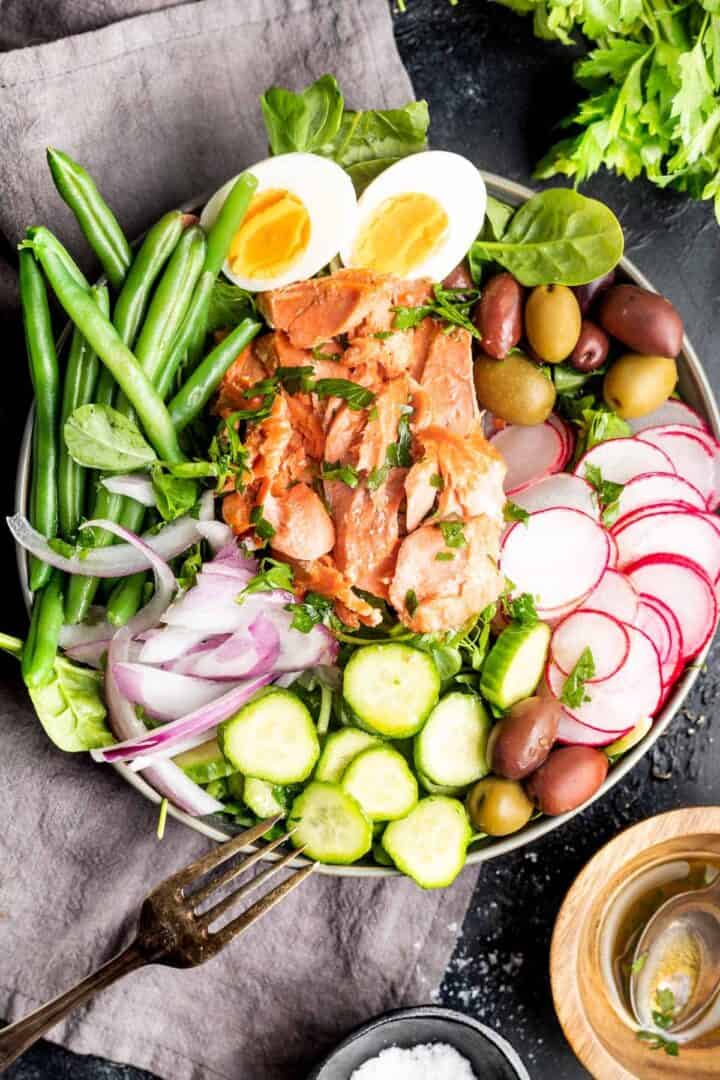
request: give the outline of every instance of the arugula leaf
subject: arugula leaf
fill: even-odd
[[[159,465],[152,468],[152,483],[156,498],[156,506],[162,518],[166,521],[172,521],[190,511],[196,504],[198,497],[198,485],[196,479],[182,478],[163,471]]]
[[[344,100],[336,80],[332,75],[326,74],[298,94],[278,87],[269,88],[260,99],[263,116],[268,133],[270,148],[273,155],[297,151],[316,152],[336,137],[342,121]]]
[[[250,516],[250,520],[254,527],[257,535],[260,539],[267,541],[274,537],[276,530],[267,520],[263,515],[263,506],[255,506],[251,512]]]
[[[78,465],[106,472],[127,472],[143,468],[156,460],[156,454],[133,421],[109,405],[88,404],[79,407],[73,411],[65,423],[63,431],[68,453]]]
[[[603,479],[600,467],[587,462],[584,469],[584,477],[596,492],[601,509],[601,515],[603,523],[606,527],[610,527],[616,520],[619,512],[619,498],[624,488],[623,484]]]
[[[358,487],[359,479],[359,475],[356,469],[350,465],[343,465],[338,462],[332,463],[323,461],[321,464],[321,479],[326,480],[339,480],[352,488]]]
[[[267,557],[262,560],[259,573],[253,576],[237,597],[237,602],[241,603],[246,596],[254,593],[279,589],[293,591],[293,571],[289,564]]]
[[[587,646],[582,652],[571,672],[565,681],[560,697],[561,702],[571,708],[579,708],[584,702],[592,700],[585,690],[585,682],[593,677],[596,671],[592,650]]]
[[[463,530],[463,523],[460,521],[443,521],[436,524],[440,530],[447,548],[459,548],[464,546],[468,543]]]
[[[527,523],[531,515],[525,509],[508,499],[503,508],[503,516],[505,521],[513,521]]]
[[[232,329],[248,317],[257,318],[257,310],[253,295],[240,287],[222,279],[218,279],[213,286],[210,295],[207,322],[207,333],[222,329]]]
[[[352,410],[361,410],[371,405],[375,399],[375,394],[368,389],[350,380],[342,379],[325,378],[316,380],[313,386],[313,391],[322,398],[335,396],[344,399]]]
[[[331,599],[311,591],[306,594],[302,602],[290,605],[285,609],[293,613],[291,628],[296,629],[304,633],[309,633],[315,625],[322,623],[331,616],[333,609],[333,603]]]

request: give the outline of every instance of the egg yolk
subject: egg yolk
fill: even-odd
[[[301,199],[287,190],[269,189],[254,195],[244,219],[231,244],[228,259],[232,271],[239,277],[250,279],[272,278],[288,270],[306,249],[310,241],[311,223],[308,211]]]
[[[387,198],[375,210],[358,237],[353,255],[353,264],[376,272],[393,273],[401,276],[410,272],[431,255],[443,238],[448,226],[448,217],[441,205],[432,197],[423,193],[407,193]]]

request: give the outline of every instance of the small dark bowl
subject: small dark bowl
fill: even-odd
[[[530,1080],[529,1075],[513,1048],[495,1032],[461,1013],[435,1006],[421,1006],[393,1011],[371,1021],[355,1031],[336,1048],[310,1075],[306,1080],[348,1080],[356,1069],[388,1047],[410,1048],[419,1044],[442,1043],[452,1046],[468,1060],[478,1080]]]

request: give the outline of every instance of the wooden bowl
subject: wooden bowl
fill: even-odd
[[[699,807],[673,811],[648,819],[626,830],[603,847],[583,869],[568,892],[556,921],[551,944],[550,969],[554,1006],[565,1035],[575,1054],[596,1080],[716,1080],[720,1074],[720,1035],[717,1031],[681,1047],[677,1058],[647,1047],[621,1018],[623,1009],[618,996],[603,971],[609,931],[609,916],[638,875],[674,858],[706,856],[720,861],[720,807]]]

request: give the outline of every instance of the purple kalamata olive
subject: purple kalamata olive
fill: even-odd
[[[442,281],[442,286],[447,289],[460,289],[471,290],[475,288],[467,260],[463,259]]]
[[[588,373],[596,370],[602,366],[606,360],[609,348],[609,339],[604,330],[595,323],[587,319],[583,319],[579,338],[569,358],[569,362],[577,370],[583,373]]]
[[[482,294],[473,311],[473,322],[482,336],[481,347],[483,352],[494,359],[501,360],[517,345],[523,335],[523,311],[524,289],[510,273],[500,273],[489,279],[483,289]]]
[[[597,792],[607,776],[609,760],[602,751],[588,746],[575,745],[558,748],[552,751],[546,761],[531,775],[526,783],[526,790],[529,797],[543,813],[554,816],[568,812],[583,804]]]
[[[595,300],[599,298],[601,294],[614,284],[616,275],[614,269],[604,275],[584,285],[574,287],[573,290],[579,303],[582,315],[586,315]]]
[[[550,753],[556,739],[563,706],[556,700],[548,695],[531,697],[516,703],[503,718],[498,721],[492,729],[487,748],[488,761],[493,772],[508,779],[519,780],[528,776],[541,766]]]
[[[681,317],[670,301],[665,297],[635,285],[615,285],[604,293],[596,308],[596,318],[605,331],[636,353],[675,358],[681,350],[684,329]]]

